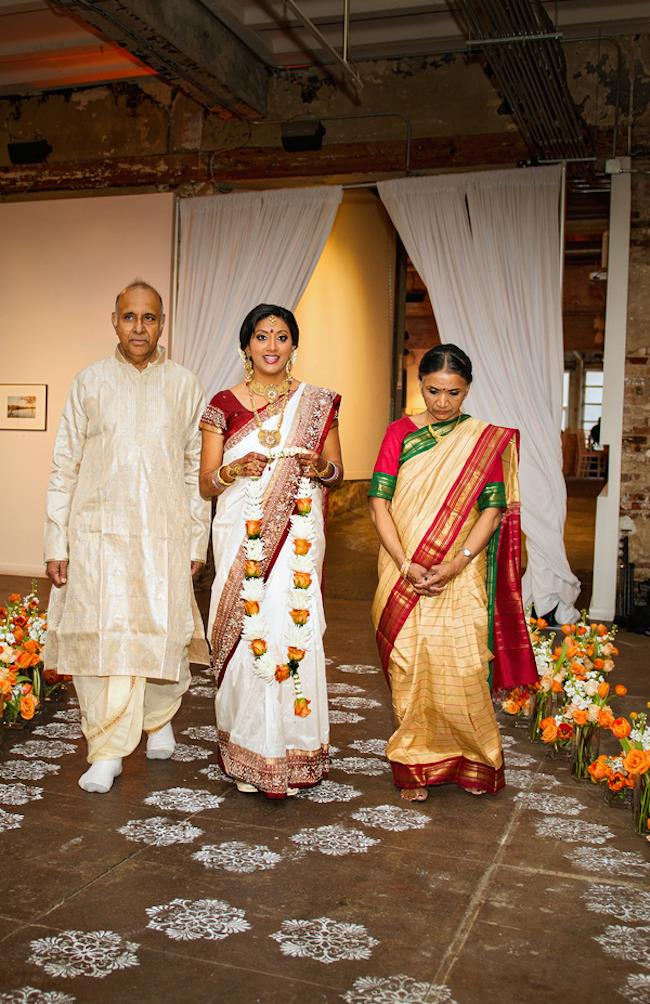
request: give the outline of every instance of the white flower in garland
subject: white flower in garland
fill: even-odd
[[[240,594],[243,599],[254,601],[260,603],[264,597],[264,582],[260,579],[250,578],[252,579],[245,579],[242,586]]]

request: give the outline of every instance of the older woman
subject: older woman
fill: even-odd
[[[517,433],[470,417],[460,411],[472,380],[471,362],[462,350],[450,343],[427,351],[420,364],[419,375],[425,411],[390,424],[378,456],[370,492],[371,517],[380,538],[379,583],[373,606],[378,647],[392,695],[396,728],[386,748],[395,781],[406,801],[424,801],[431,785],[451,782],[474,794],[495,793],[504,785],[503,754],[489,690],[535,682],[537,675],[523,614],[520,589],[520,548]]]
[[[338,486],[343,477],[337,418],[340,398],[334,391],[298,382],[291,374],[300,333],[292,312],[278,305],[260,304],[247,315],[240,330],[240,346],[245,372],[244,381],[215,395],[200,422],[203,435],[200,486],[204,498],[218,498],[213,527],[215,568],[208,627],[217,684],[216,711],[220,763],[242,792],[260,791],[274,799],[297,793],[298,788],[316,784],[327,774],[329,741],[323,636],[325,628],[320,583],[325,546],[324,521],[328,491]]]

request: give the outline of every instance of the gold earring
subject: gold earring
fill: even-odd
[[[244,367],[245,373],[245,383],[249,384],[253,379],[254,372],[252,358],[243,349],[239,348],[238,351]]]
[[[298,349],[294,348],[291,353],[288,361],[285,370],[287,378],[290,378],[292,373],[294,363],[297,356],[297,350]]]

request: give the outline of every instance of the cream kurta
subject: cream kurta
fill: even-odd
[[[198,381],[190,371],[166,359],[161,347],[155,360],[141,372],[125,360],[120,352],[83,370],[73,382],[57,434],[48,492],[45,537],[45,561],[69,559],[68,585],[51,591],[45,664],[64,674],[87,676],[132,676],[175,681],[192,640],[192,661],[208,662],[201,621],[194,599],[190,569],[190,560],[205,561],[210,521],[210,506],[198,494],[200,447],[199,422],[205,403]]]

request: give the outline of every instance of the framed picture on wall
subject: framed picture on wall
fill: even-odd
[[[31,431],[45,431],[47,422],[47,385],[41,384],[0,384],[0,430]]]

